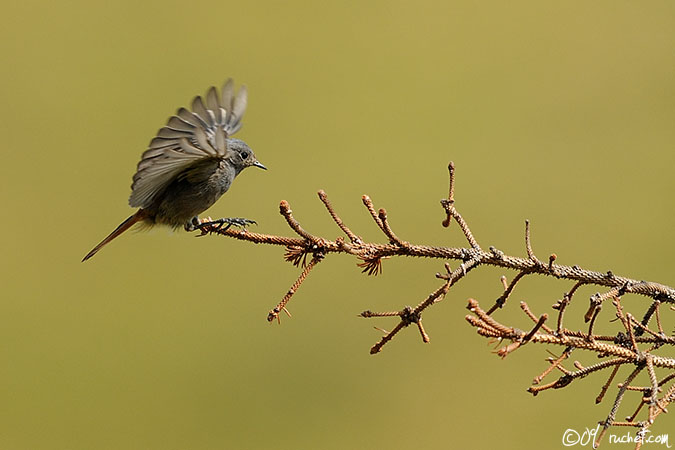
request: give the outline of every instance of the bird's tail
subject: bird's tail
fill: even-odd
[[[124,221],[111,233],[90,251],[82,260],[83,262],[89,259],[95,255],[99,250],[131,227],[139,221],[145,219],[147,215],[146,211],[140,208],[136,213],[128,218]]]

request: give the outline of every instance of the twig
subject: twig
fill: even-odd
[[[532,249],[530,233],[530,224],[529,220],[525,220],[525,235],[526,251],[529,259],[534,262],[538,267],[543,265],[539,259],[535,255]]]
[[[276,307],[269,312],[267,318],[268,322],[272,322],[275,318],[279,322],[279,312],[283,310],[290,315],[286,309],[286,305],[305,280],[309,273],[319,262],[323,260],[323,255],[317,253],[306,266],[296,281],[288,291]]]
[[[561,353],[560,357],[554,360],[550,360],[551,364],[547,369],[545,369],[543,373],[533,379],[533,384],[538,384],[549,374],[563,362],[566,359],[570,356],[572,349],[570,346]]]
[[[321,201],[323,202],[331,217],[341,230],[345,233],[352,243],[360,243],[361,239],[357,236],[347,227],[339,216],[335,211],[327,197],[327,195],[324,190],[319,190],[318,195]]]
[[[505,285],[504,293],[497,299],[495,303],[486,313],[491,314],[498,308],[503,308],[510,295],[514,289],[517,283],[525,276],[531,272],[525,271],[520,271],[506,287]],[[507,278],[503,277],[501,278],[505,282]]]
[[[480,266],[493,266],[516,271],[516,275],[509,284],[502,276],[503,292],[488,311],[482,310],[477,301],[470,298],[467,306],[473,313],[466,316],[466,320],[474,327],[479,335],[509,344],[496,351],[501,358],[529,343],[564,347],[560,357],[548,358],[549,366],[534,379],[529,391],[534,395],[546,390],[564,388],[576,380],[604,370],[612,369],[595,402],[601,402],[621,367],[630,366],[633,370],[620,386],[611,411],[603,422],[603,432],[596,438],[598,444],[608,428],[614,426],[636,427],[644,432],[675,398],[675,384],[659,398],[663,386],[675,379],[675,357],[670,354],[655,354],[654,350],[673,349],[675,337],[664,334],[660,305],[667,303],[670,311],[675,310],[675,289],[662,284],[617,276],[612,271],[598,272],[572,266],[558,264],[556,254],[551,254],[546,265],[537,258],[532,248],[530,222],[526,221],[525,234],[526,258],[507,255],[493,246],[487,252],[481,248],[455,204],[455,165],[449,163],[449,195],[440,201],[446,216],[443,225],[447,227],[455,220],[468,243],[468,247],[438,247],[414,244],[400,239],[393,231],[384,208],[376,210],[370,197],[363,195],[362,200],[372,219],[387,238],[387,243],[365,242],[344,223],[329,201],[324,191],[319,191],[318,195],[332,219],[350,241],[342,237],[332,240],[312,235],[303,229],[293,215],[288,202],[280,202],[280,211],[289,226],[300,238],[271,235],[207,225],[200,227],[200,235],[217,234],[254,243],[286,247],[285,260],[304,269],[281,301],[268,315],[268,320],[279,319],[279,313],[286,310],[287,304],[315,266],[328,255],[335,253],[353,256],[364,273],[375,275],[381,273],[383,259],[398,256],[439,259],[445,263],[445,273],[435,275],[445,281],[414,307],[406,306],[402,310],[377,313],[365,311],[359,315],[366,318],[398,317],[398,324],[371,347],[371,353],[377,353],[403,329],[414,323],[424,343],[431,341],[422,324],[422,314],[426,309],[444,299],[452,286],[466,277],[469,272]],[[516,286],[527,275],[551,276],[575,283],[552,308],[558,311],[555,331],[546,325],[548,314],[535,315],[524,301],[520,307],[534,325],[527,332],[499,322],[491,315],[498,309],[503,308]],[[587,332],[564,328],[564,317],[576,291],[585,284],[605,288],[605,292],[592,295],[584,320],[589,323]],[[595,330],[606,299],[611,299],[622,329],[615,334],[597,334]],[[631,294],[650,298],[650,305],[639,322],[632,314],[623,311],[621,297]],[[617,410],[626,393],[637,391],[643,396],[634,414],[623,422],[615,420]],[[605,360],[587,365],[574,360],[574,370],[569,370],[562,365],[574,350],[591,353]],[[644,368],[649,373],[650,387],[631,386],[631,382]],[[563,373],[558,379],[545,385],[538,384],[554,370]],[[644,404],[650,405],[646,420],[636,420]],[[656,330],[648,328],[651,317],[656,317]],[[450,269],[449,260],[459,261],[459,267]],[[656,371],[669,371],[660,376]],[[311,253],[312,259],[308,264],[306,260]]]
[[[288,202],[283,199],[280,203],[280,212],[284,217],[291,228],[299,235],[308,241],[314,243],[318,242],[318,238],[310,234],[304,230],[293,216],[292,211]]]
[[[586,283],[582,281],[578,281],[570,290],[569,292],[565,293],[562,300],[557,303],[553,305],[553,309],[557,309],[559,311],[558,316],[556,334],[560,336],[562,334],[563,326],[563,319],[565,310],[571,301],[573,296],[577,289]]]
[[[390,240],[391,243],[399,246],[404,247],[408,245],[408,243],[398,238],[391,228],[388,219],[386,210],[382,207],[379,211],[378,216],[381,222],[383,231]]]
[[[604,397],[604,396],[609,388],[616,374],[621,366],[617,364],[612,371],[605,384],[602,386],[601,391],[595,400],[596,404],[600,403]]]
[[[427,307],[443,298],[447,293],[452,283],[451,280],[447,280],[444,284],[433,292],[415,308],[407,306],[402,310],[398,312],[375,313],[369,310],[361,313],[360,316],[366,318],[396,316],[400,317],[400,321],[392,331],[385,334],[376,344],[371,347],[370,352],[372,354],[378,353],[386,343],[390,341],[399,331],[413,323],[417,324],[420,333],[424,343],[430,342],[430,339],[421,323],[421,313]]]
[[[383,225],[381,220],[376,212],[373,204],[372,201],[368,195],[363,195],[362,198],[362,202],[369,212],[371,216],[376,223],[380,229],[383,229]]]
[[[454,163],[451,161],[448,166],[449,176],[449,191],[447,199],[447,202],[454,205],[454,172],[455,170]],[[447,228],[451,223],[452,215],[446,208],[446,219],[442,223],[443,226]]]
[[[521,308],[530,319],[536,323],[540,322],[542,317],[544,316],[549,317],[545,314],[538,319],[531,311],[528,306],[526,302],[522,301],[524,302],[520,302],[520,304]],[[548,333],[550,334],[554,334],[553,330],[547,326],[542,323],[540,326]]]
[[[602,422],[600,424],[603,428],[597,437],[594,443],[594,448],[597,448],[610,426],[614,425],[614,420],[619,406],[626,391],[626,386],[630,384],[637,375],[644,367],[644,365],[638,365],[626,379],[620,388],[612,408],[607,418]]]

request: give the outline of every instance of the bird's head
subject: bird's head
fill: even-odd
[[[229,138],[227,141],[227,147],[232,153],[229,159],[236,169],[239,172],[248,167],[254,166],[266,170],[268,169],[261,163],[257,159],[251,148],[243,141],[239,139]]]

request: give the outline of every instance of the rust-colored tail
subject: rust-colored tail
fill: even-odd
[[[143,209],[139,209],[136,213],[128,218],[123,222],[111,233],[90,251],[82,260],[82,262],[86,261],[92,257],[103,247],[111,241],[127,230],[139,221],[144,219],[147,215]]]

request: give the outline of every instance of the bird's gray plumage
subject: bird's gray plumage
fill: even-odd
[[[204,98],[198,96],[192,101],[191,110],[180,108],[157,133],[142,156],[133,179],[129,205],[141,208],[125,221],[89,253],[83,260],[87,260],[105,245],[136,223],[141,221],[150,225],[161,224],[192,229],[197,221],[197,216],[215,203],[230,187],[236,176],[246,167],[255,166],[265,169],[245,142],[230,137],[240,129],[247,104],[247,91],[244,85],[235,93],[233,79],[227,79],[219,94],[215,86],[209,89]],[[236,218],[232,219],[220,219],[221,224],[225,222],[242,226],[254,222],[247,219]]]
[[[167,125],[160,129],[149,145],[138,164],[136,173],[133,177],[132,192],[129,201],[131,207],[149,208],[166,187],[182,172],[202,159],[209,158],[227,159],[232,156],[232,151],[227,148],[227,138],[237,132],[242,127],[242,120],[247,104],[247,91],[245,86],[241,87],[235,96],[232,78],[228,79],[224,85],[219,96],[216,87],[211,87],[207,92],[205,105],[201,96],[196,96],[192,102],[192,111],[182,108],[168,120]]]

